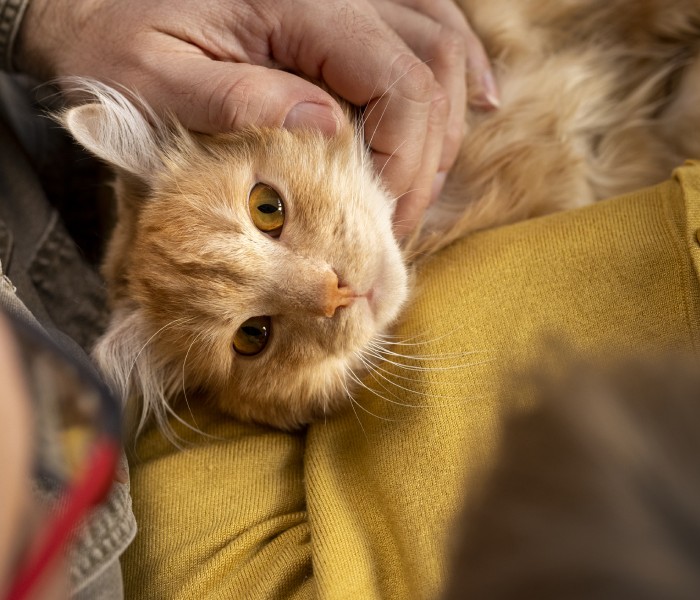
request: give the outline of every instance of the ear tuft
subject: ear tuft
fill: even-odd
[[[145,104],[139,102],[138,107],[124,95],[102,84],[88,80],[73,80],[69,92],[88,96],[91,102],[68,109],[58,119],[80,144],[93,154],[115,167],[143,179],[154,172],[162,168],[161,152],[162,134],[166,127]]]

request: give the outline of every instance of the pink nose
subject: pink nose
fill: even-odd
[[[326,287],[321,300],[321,307],[323,315],[329,318],[333,317],[336,311],[340,307],[345,307],[352,304],[357,295],[351,287],[344,285],[340,285],[337,276],[334,274],[328,278]]]
[[[338,308],[348,306],[352,303],[357,296],[352,289],[346,286],[336,288],[331,294],[330,294],[325,298],[324,315],[327,317],[333,317]]]

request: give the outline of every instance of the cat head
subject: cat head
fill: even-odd
[[[117,169],[118,223],[108,249],[105,270],[113,301],[113,318],[109,328],[96,347],[95,356],[104,373],[138,413],[138,428],[153,414],[164,427],[171,404],[178,399],[213,402],[236,417],[288,429],[302,425],[345,402],[363,351],[396,317],[407,295],[407,273],[390,225],[394,205],[374,173],[361,136],[353,126],[330,138],[309,130],[261,129],[211,136],[190,133],[172,120],[165,121],[113,90],[89,83],[92,101],[68,110],[60,119],[79,143]]]

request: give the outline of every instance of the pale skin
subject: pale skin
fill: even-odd
[[[4,435],[0,439],[0,462],[3,470],[2,485],[0,485],[0,596],[4,596],[4,592],[9,585],[11,560],[16,549],[16,542],[21,534],[19,529],[30,494],[30,481],[28,475],[31,471],[31,438],[32,424],[30,414],[30,403],[25,383],[21,375],[21,365],[10,329],[4,318],[0,317],[0,379],[3,397],[0,403],[0,421],[5,429]]]
[[[207,133],[236,130],[251,126],[316,127],[330,136],[348,123],[335,99],[319,87],[278,67],[324,82],[332,91],[354,104],[366,107],[365,133],[376,165],[389,191],[398,198],[394,228],[399,235],[411,232],[428,205],[438,194],[464,136],[465,98],[477,108],[488,109],[498,106],[498,94],[483,47],[452,0],[202,0],[195,3],[185,0],[32,0],[21,28],[15,60],[16,68],[44,79],[67,76],[86,76],[134,90],[159,112],[172,111],[188,128]]]
[[[0,464],[2,468],[2,480],[0,486],[0,597],[4,597],[15,575],[18,549],[28,540],[33,539],[42,528],[47,516],[32,496],[31,489],[33,422],[31,416],[31,402],[16,345],[11,329],[4,317],[0,314],[0,385],[2,390],[0,405],[0,421],[3,425],[3,434],[0,438]],[[36,600],[68,598],[68,587],[67,572],[61,559],[53,562],[30,595],[30,600]]]

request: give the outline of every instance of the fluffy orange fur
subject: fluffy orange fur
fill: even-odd
[[[420,238],[415,241],[417,249],[430,253],[470,232],[586,204],[660,182],[686,158],[700,156],[700,135],[691,136],[700,123],[700,109],[695,101],[700,94],[700,69],[694,66],[700,46],[700,4],[692,0],[568,0],[557,2],[542,0],[458,0],[492,58],[502,97],[502,107],[494,113],[469,113],[467,125],[469,131],[438,205],[428,216]]]
[[[493,59],[502,98],[502,108],[490,114],[468,114],[468,135],[440,200],[428,212],[423,227],[401,252],[390,227],[393,203],[373,171],[358,127],[329,140],[316,133],[268,129],[216,136],[195,135],[100,85],[82,82],[95,100],[67,111],[62,120],[80,143],[116,168],[119,218],[103,269],[111,291],[114,312],[111,325],[95,349],[95,357],[108,378],[131,407],[136,430],[154,416],[164,428],[173,404],[181,400],[213,402],[237,418],[291,430],[347,403],[364,350],[393,323],[408,295],[407,256],[430,254],[469,232],[581,205],[662,180],[687,156],[700,154],[699,141],[685,135],[700,123],[700,70],[696,58],[700,29],[700,5],[690,0],[566,0],[558,3],[541,0],[462,0],[462,6]],[[280,238],[272,238],[252,225],[247,196],[258,181],[275,187],[285,204],[286,220]],[[241,356],[232,349],[233,335],[247,318],[262,315],[271,317],[271,333],[266,350],[255,356]],[[342,288],[355,294],[349,305],[328,311],[329,293]]]

